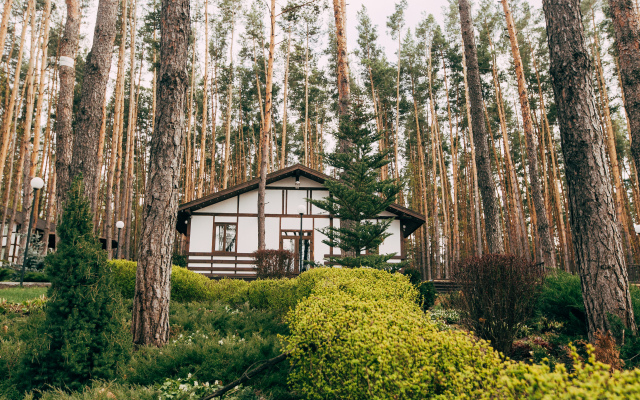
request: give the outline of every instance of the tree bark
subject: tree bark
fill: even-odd
[[[261,151],[262,153],[260,165],[260,177],[258,195],[258,250],[265,250],[265,205],[266,185],[267,169],[268,165],[267,142],[271,129],[272,107],[272,95],[273,71],[275,44],[275,24],[276,18],[275,9],[276,5],[275,0],[271,0],[270,15],[270,37],[265,96],[265,115],[261,138]]]
[[[470,6],[468,0],[460,0],[459,5],[461,25],[466,60],[469,89],[469,95],[472,113],[473,138],[476,150],[476,159],[478,174],[478,185],[482,194],[483,205],[486,221],[485,225],[488,248],[490,253],[504,253],[504,247],[500,222],[498,201],[496,197],[495,186],[491,172],[490,157],[488,147],[485,121],[483,111],[481,85],[474,32],[472,23]]]
[[[537,234],[540,244],[536,258],[540,261],[538,254],[541,255],[541,259],[547,267],[556,268],[555,250],[551,237],[547,215],[545,201],[542,190],[538,170],[538,147],[534,137],[533,126],[527,91],[527,84],[524,76],[524,72],[517,39],[514,23],[507,0],[502,0],[503,9],[505,13],[515,68],[525,136],[526,147],[528,155],[527,160],[532,196],[537,218]]]
[[[229,65],[230,71],[230,76],[227,99],[227,105],[225,133],[225,149],[223,175],[223,189],[227,189],[228,185],[230,168],[229,162],[230,158],[230,145],[232,102],[233,80],[233,45],[235,29],[235,13],[232,22],[230,49],[230,61]]]
[[[550,54],[550,72],[558,114],[567,179],[570,217],[576,262],[581,279],[583,296],[587,317],[589,335],[591,340],[598,329],[611,330],[608,314],[617,315],[632,332],[636,330],[620,233],[616,224],[615,209],[602,132],[598,124],[594,92],[591,79],[592,63],[584,38],[579,0],[544,0],[543,5],[546,21]]]
[[[286,151],[287,129],[287,97],[288,91],[289,69],[289,65],[291,49],[291,35],[292,29],[290,25],[288,32],[288,37],[287,54],[285,68],[284,86],[283,93],[283,110],[282,135],[281,148],[280,169],[284,169],[286,165],[287,152]]]
[[[158,76],[157,98],[158,98],[153,135],[150,142],[150,154],[149,177],[145,190],[141,236],[146,239],[140,241],[139,249],[132,323],[133,342],[138,345],[164,345],[169,339],[169,311],[171,262],[177,213],[180,175],[180,164],[182,160],[182,138],[185,132],[185,117],[184,113],[188,83],[187,71],[189,39],[191,33],[189,0],[162,0],[161,16],[160,65]]]
[[[339,116],[344,116],[348,114],[350,99],[350,92],[347,49],[346,34],[346,26],[344,5],[344,1],[340,0],[333,0],[337,46],[337,74],[338,96],[338,112]]]
[[[634,159],[636,170],[640,170],[640,54],[640,17],[630,0],[609,0],[609,5],[612,18],[621,77],[621,84],[624,94],[623,99],[626,112],[629,117],[631,129],[631,151]]]
[[[69,167],[71,163],[73,140],[72,122],[73,98],[75,79],[75,58],[78,46],[81,17],[80,9],[78,0],[65,0],[67,7],[67,17],[64,31],[59,50],[60,63],[59,72],[59,89],[56,116],[56,168],[57,214],[61,215],[68,190],[70,186]]]
[[[4,6],[0,28],[0,57],[5,49],[4,48],[9,19],[12,9],[13,0],[6,0]]]
[[[116,25],[118,6],[118,0],[100,0],[98,6],[92,48],[87,57],[82,88],[80,104],[76,117],[76,132],[73,144],[73,156],[70,167],[69,176],[70,181],[82,175],[85,196],[91,201],[91,211],[95,213],[98,205],[94,202],[100,170],[97,155],[103,116],[102,110],[106,95],[106,90],[110,74],[114,42],[116,34]]]

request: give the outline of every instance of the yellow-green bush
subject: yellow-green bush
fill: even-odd
[[[287,348],[292,351],[292,365],[296,366],[290,376],[291,385],[310,399],[414,399],[441,395],[447,398],[464,393],[476,393],[496,383],[502,361],[486,342],[477,340],[462,331],[439,332],[425,316],[416,303],[418,292],[405,276],[372,269],[315,269],[298,277],[298,295],[308,294],[288,316],[291,334],[288,338]]]
[[[297,283],[296,295],[298,299],[303,299],[312,294],[324,294],[335,290],[363,298],[382,298],[389,299],[393,298],[415,303],[418,297],[418,292],[410,282],[407,276],[398,273],[392,274],[386,271],[368,268],[345,269],[339,268],[316,268],[302,274],[296,279]]]
[[[297,297],[303,298],[287,316],[291,334],[287,338],[286,348],[291,351],[293,369],[289,379],[293,389],[310,399],[414,399],[418,398],[463,399],[640,399],[640,370],[612,371],[609,366],[595,361],[592,349],[587,363],[581,362],[574,351],[574,370],[568,371],[561,364],[553,370],[545,365],[529,365],[505,359],[486,342],[460,330],[438,331],[415,304],[415,291],[407,290],[408,281],[382,271],[365,270],[318,269],[301,275],[297,280]]]

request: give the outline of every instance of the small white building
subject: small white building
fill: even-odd
[[[258,249],[257,218],[258,178],[244,183],[203,197],[179,206],[177,230],[186,236],[188,264],[190,270],[212,277],[255,278],[256,274],[252,254]],[[267,176],[265,215],[265,236],[267,249],[284,249],[292,251],[297,257],[300,253],[300,235],[302,230],[302,260],[312,260],[322,265],[329,256],[340,256],[340,249],[334,249],[323,243],[325,236],[316,230],[328,226],[339,226],[341,220],[308,203],[306,199],[320,199],[330,195],[324,183],[330,176],[298,164],[272,173]],[[400,205],[392,205],[378,217],[393,219],[388,231],[391,235],[379,247],[380,254],[397,253],[391,262],[398,262],[406,258],[405,239],[426,222],[424,216]]]

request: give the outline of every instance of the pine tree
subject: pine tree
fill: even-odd
[[[90,204],[83,194],[84,190],[79,176],[73,183],[67,195],[66,206],[57,230],[60,240],[56,251],[45,258],[46,271],[51,280],[52,285],[48,292],[49,301],[45,310],[45,319],[42,326],[42,343],[36,344],[26,353],[21,371],[16,382],[21,389],[42,388],[46,385],[76,390],[84,386],[92,379],[113,379],[118,370],[118,366],[125,362],[130,349],[130,339],[126,325],[125,310],[106,261],[106,255],[94,234]]]
[[[364,267],[383,268],[388,260],[396,254],[379,255],[366,253],[376,253],[379,246],[391,234],[386,232],[392,221],[391,219],[376,220],[379,214],[385,211],[395,200],[401,186],[393,179],[380,179],[382,167],[389,163],[388,157],[390,150],[376,151],[372,146],[381,139],[381,133],[368,128],[372,118],[363,112],[361,103],[354,101],[351,114],[343,118],[336,136],[338,142],[348,144],[344,149],[325,155],[326,162],[337,170],[341,180],[327,180],[325,184],[331,195],[323,200],[308,200],[314,205],[340,219],[341,227],[331,226],[318,230],[328,238],[322,242],[332,247],[340,248],[347,257],[331,257],[330,260],[346,267]]]

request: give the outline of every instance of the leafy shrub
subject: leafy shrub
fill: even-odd
[[[257,275],[258,279],[273,278],[294,277],[295,273],[294,263],[295,257],[292,252],[285,250],[259,250],[253,253],[253,258],[255,259],[257,270]]]
[[[16,274],[15,270],[8,268],[0,268],[0,282],[5,281],[9,281],[13,280],[13,279]]]
[[[173,253],[172,256],[172,265],[178,266],[183,268],[187,268],[187,256],[177,253]]]
[[[247,299],[251,307],[268,310],[287,310],[291,307],[295,306],[298,300],[296,293],[296,284],[295,280],[285,279],[274,280],[270,279],[268,280],[257,280],[249,284],[247,288]]]
[[[22,362],[22,366],[14,381],[17,387],[23,390],[48,386],[77,390],[83,387],[92,379],[113,379],[122,365],[127,360],[131,341],[125,321],[126,316],[119,293],[114,285],[106,263],[106,254],[93,234],[92,218],[88,201],[84,197],[80,180],[76,180],[72,185],[62,219],[57,229],[60,240],[57,251],[46,257],[47,273],[51,279],[52,285],[48,292],[49,301],[45,309],[45,319],[37,329],[41,339],[30,342]]]
[[[557,271],[552,274],[547,275],[538,300],[536,306],[536,315],[543,316],[551,320],[562,322],[564,327],[563,332],[566,335],[575,337],[587,335],[587,329],[586,316],[579,276],[560,271]]]
[[[171,299],[178,301],[200,301],[209,300],[211,296],[209,292],[210,284],[210,279],[202,275],[189,271],[185,268],[172,266],[171,281]],[[135,287],[137,263],[133,261],[121,260],[111,260],[109,262],[114,278],[116,284],[125,298],[133,298],[135,293]]]
[[[474,257],[461,261],[454,266],[453,279],[461,289],[461,295],[457,297],[457,308],[461,311],[462,323],[469,329],[476,333],[479,337],[490,341],[495,349],[505,354],[509,353],[513,341],[521,325],[525,323],[533,314],[544,280],[544,267],[535,266],[525,259],[511,255],[489,254],[480,258]]]
[[[418,269],[410,267],[404,268],[404,269],[402,273],[408,277],[410,282],[415,286],[418,287],[422,282],[422,275],[420,271]]]
[[[432,282],[423,282],[418,286],[418,290],[420,294],[420,302],[424,310],[431,308],[435,303],[435,301],[437,294],[434,283]]]
[[[50,280],[48,276],[43,272],[29,271],[30,272],[25,272],[24,278],[24,282],[49,282]]]
[[[418,307],[415,302],[417,293],[406,277],[373,270],[337,270],[319,273],[324,279],[318,281],[312,296],[303,300],[288,315],[291,334],[287,339],[287,349],[292,351],[291,356],[294,369],[290,376],[291,385],[310,399],[376,398],[413,399],[441,395],[445,398],[465,394],[472,395],[496,381],[500,360],[485,341],[477,341],[462,331],[439,332]],[[377,284],[362,288],[362,281],[377,279]],[[357,290],[354,284],[358,280],[360,284]]]

